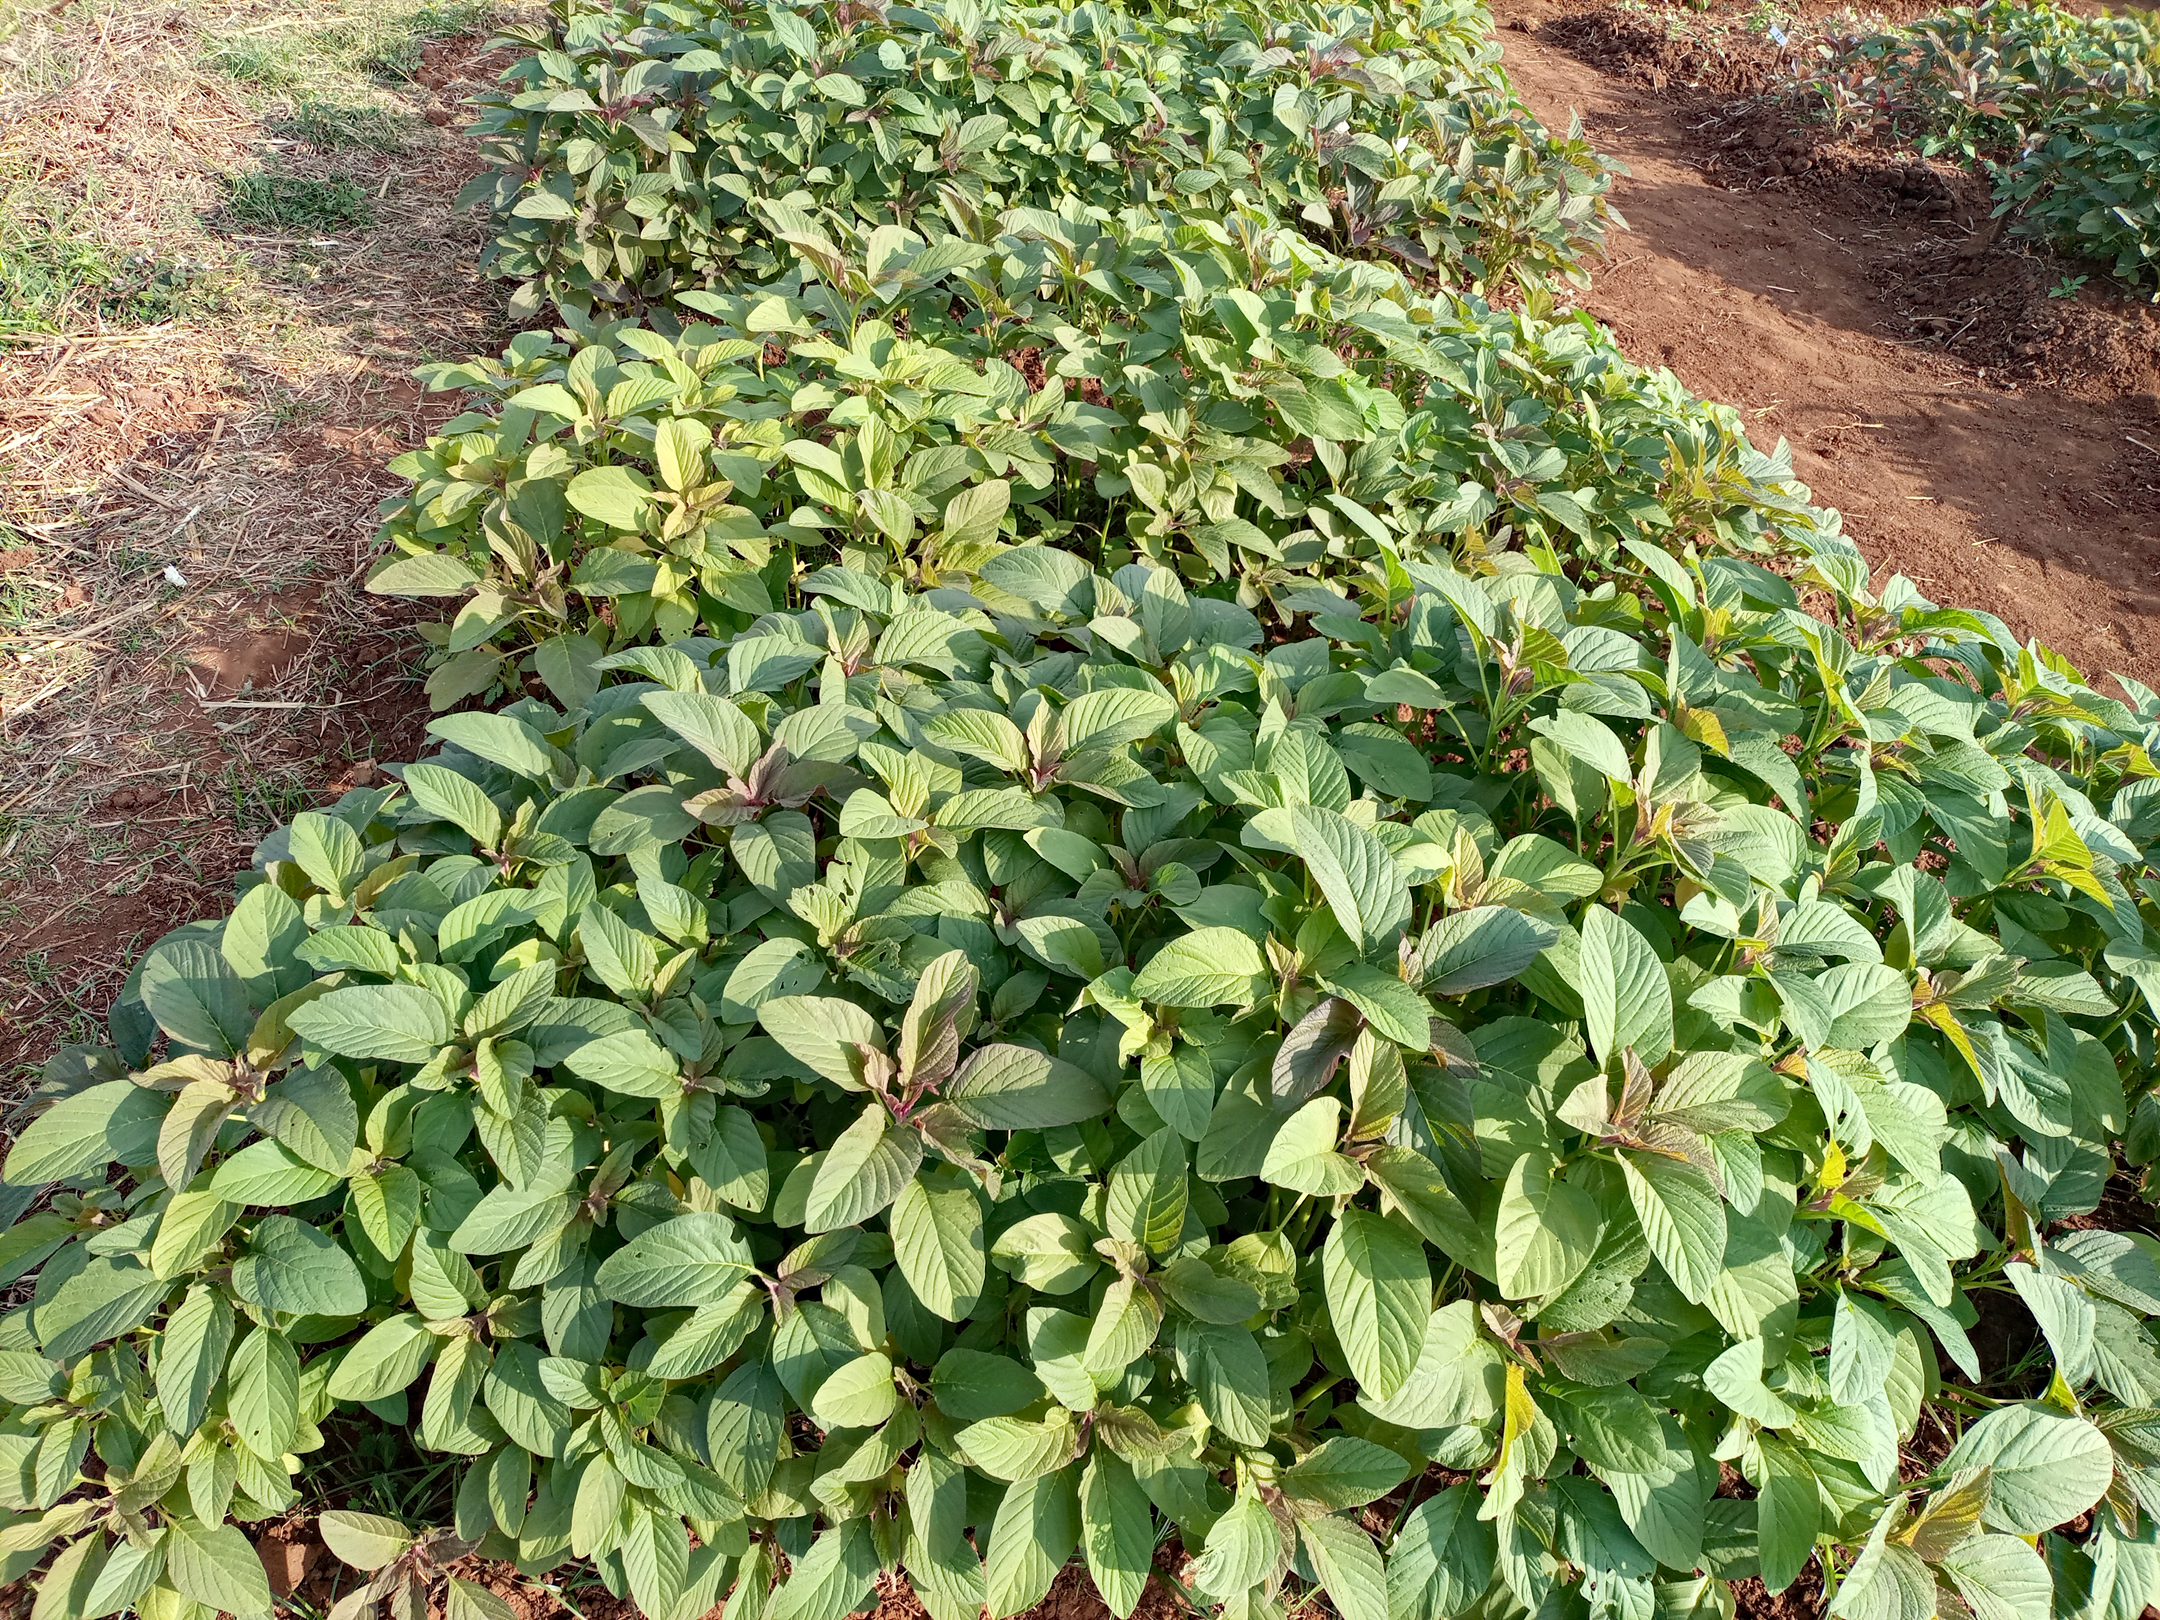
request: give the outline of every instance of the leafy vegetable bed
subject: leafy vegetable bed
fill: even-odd
[[[1978,7],[1957,7],[1910,25],[1834,42],[1818,83],[1840,121],[1870,123],[1916,139],[1924,152],[1954,154],[1983,167],[1996,188],[1998,215],[2012,219],[2015,228],[2073,253],[2109,262],[2115,275],[2131,283],[2160,281],[2160,101],[2155,100],[2154,75],[2160,64],[2160,32],[2140,13],[2083,15],[2046,3],[1992,0]]]
[[[1095,3],[1066,10],[985,0],[933,0],[923,7],[844,4],[809,17],[778,7],[753,16],[680,4],[581,10],[559,29],[522,36],[540,48],[514,71],[522,86],[485,103],[479,132],[497,167],[467,190],[494,210],[501,233],[488,257],[498,272],[520,278],[519,308],[663,305],[684,291],[770,275],[777,267],[758,205],[777,200],[855,220],[972,236],[1002,208],[1165,203],[1219,211],[1237,198],[1271,207],[1331,240],[1495,287],[1571,276],[1578,255],[1602,240],[1606,168],[1577,130],[1559,139],[1531,120],[1506,86],[1483,7],[1460,0],[1388,7],[1213,5],[1130,12]]]
[[[752,196],[729,270],[624,319],[565,285],[561,326],[434,377],[471,406],[405,459],[375,589],[454,600],[435,677],[438,751],[266,840],[227,917],[160,940],[113,1009],[109,1046],[63,1051],[6,1163],[5,1275],[32,1298],[0,1319],[0,1494],[10,1575],[41,1565],[41,1616],[261,1614],[272,1602],[243,1525],[289,1510],[340,1422],[375,1422],[453,1469],[432,1525],[338,1507],[320,1520],[332,1551],[372,1575],[340,1610],[418,1615],[444,1565],[474,1550],[535,1576],[580,1559],[655,1620],[841,1620],[900,1568],[937,1620],[1026,1610],[1076,1552],[1114,1612],[1130,1615],[1168,1536],[1193,1602],[1257,1620],[1319,1594],[1346,1620],[1732,1614],[1734,1581],[1819,1581],[1842,1620],[2135,1618],[2160,1590],[2160,1243],[2096,1219],[2153,1154],[2160,697],[2108,698],[1997,622],[1884,581],[1731,415],[1629,365],[1586,318],[1502,310],[1318,243],[1248,195],[1216,207],[996,206],[984,192],[932,230]],[[843,59],[867,14],[669,18],[722,60]],[[1090,9],[1059,22],[1093,40],[1228,29],[1238,12],[1132,18]],[[1433,16],[1337,14],[1330,39],[1431,31]],[[670,54],[574,19],[557,45]],[[452,1578],[445,1609],[500,1620],[501,1599]]]

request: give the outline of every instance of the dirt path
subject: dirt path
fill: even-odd
[[[409,757],[426,719],[408,607],[358,588],[381,497],[400,485],[384,466],[449,408],[412,378],[416,363],[484,351],[501,329],[500,293],[477,276],[478,223],[452,201],[474,161],[458,103],[500,65],[481,58],[494,0],[359,0],[319,16],[272,0],[89,0],[34,15],[0,45],[0,938],[0,1105],[62,1041],[101,1040],[104,1013],[141,948],[181,922],[230,909],[233,875],[265,832],[300,810],[375,779],[377,760]]]
[[[2160,682],[2160,406],[2139,313],[2115,314],[2133,361],[2071,390],[2001,385],[1926,339],[1895,340],[1912,283],[1882,288],[1884,262],[1961,233],[1942,205],[1897,220],[1777,185],[1730,191],[1705,174],[1705,123],[1719,115],[1712,97],[1656,91],[1600,71],[1562,44],[1569,11],[1546,0],[1502,0],[1505,65],[1530,108],[1560,128],[1576,110],[1599,148],[1629,165],[1614,194],[1633,229],[1615,236],[1613,261],[1596,267],[1587,305],[1638,361],[1667,365],[1695,392],[1740,408],[1762,444],[1790,440],[1795,470],[1877,565],[1905,572],[1939,603],[1988,609],[2095,675],[2114,669]],[[1936,279],[1969,268],[1944,246]]]

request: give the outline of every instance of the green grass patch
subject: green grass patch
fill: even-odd
[[[240,38],[210,42],[202,63],[208,69],[261,92],[299,90],[310,82],[311,71],[307,63],[309,39],[299,36],[284,40],[272,37]]]
[[[234,178],[225,210],[234,223],[287,232],[334,232],[366,227],[374,222],[373,200],[353,179],[341,177],[326,180],[275,172],[263,172]]]
[[[262,92],[293,95],[297,109],[309,99],[340,106],[352,102],[351,92],[365,85],[401,85],[416,78],[428,42],[481,30],[496,8],[491,0],[449,0],[445,2],[351,18],[323,28],[309,28],[298,18],[290,31],[238,35],[207,41],[202,60],[204,67]]]
[[[109,326],[153,325],[185,315],[212,311],[222,303],[221,278],[206,266],[151,252],[132,252],[98,240],[90,232],[94,204],[70,208],[25,186],[0,192],[0,336],[55,333],[99,323]]]
[[[290,111],[267,118],[266,127],[274,134],[324,152],[361,151],[395,155],[410,149],[413,120],[390,108],[376,105],[349,104],[305,93],[294,98]]]
[[[395,17],[324,32],[326,44],[341,34],[349,35],[359,69],[378,81],[404,82],[417,75],[427,42],[478,31],[496,9],[491,0],[451,0],[444,4],[429,4]]]

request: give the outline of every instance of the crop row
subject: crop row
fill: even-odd
[[[435,753],[272,834],[225,915],[166,935],[128,978],[103,1045],[58,1053],[6,1164],[0,1279],[31,1291],[0,1323],[0,1575],[42,1568],[37,1617],[263,1615],[272,1601],[243,1526],[310,1504],[308,1475],[363,1430],[394,1428],[445,1483],[419,1525],[341,1500],[318,1520],[332,1552],[366,1572],[337,1613],[506,1620],[504,1600],[448,1567],[475,1552],[537,1578],[579,1559],[654,1620],[841,1620],[902,1572],[936,1620],[1025,1611],[1075,1555],[1119,1616],[1157,1579],[1230,1620],[1268,1620],[1320,1595],[1343,1620],[1731,1617],[1735,1582],[1817,1583],[1837,1620],[2134,1620],[2160,1592],[2160,1253],[2126,1170],[2160,1155],[2151,1071],[2160,997],[2160,697],[2108,697],[1997,621],[1881,580],[1775,453],[1555,303],[1598,216],[1594,178],[1525,233],[1493,196],[1605,171],[1515,107],[1474,8],[916,10],[836,9],[561,15],[482,119],[498,150],[496,266],[557,323],[428,379],[466,407],[395,468],[372,590],[452,604],[432,631]],[[1367,206],[1399,206],[1397,243],[1351,228]]]

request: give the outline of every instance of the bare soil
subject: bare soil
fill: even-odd
[[[1637,361],[1669,367],[1693,391],[1740,408],[1760,442],[1790,441],[1797,474],[1879,567],[1905,573],[1938,602],[1985,609],[2068,657],[2094,678],[2115,669],[2151,683],[2160,669],[2160,315],[2095,274],[2074,299],[2048,296],[2066,274],[2088,273],[2013,239],[1990,239],[1984,187],[1947,166],[1841,141],[1778,88],[1798,57],[1775,47],[1734,9],[1582,5],[1569,0],[1498,0],[1506,67],[1523,99],[1550,124],[1579,113],[1596,145],[1629,166],[1613,193],[1633,230],[1615,235],[1583,301]]]

